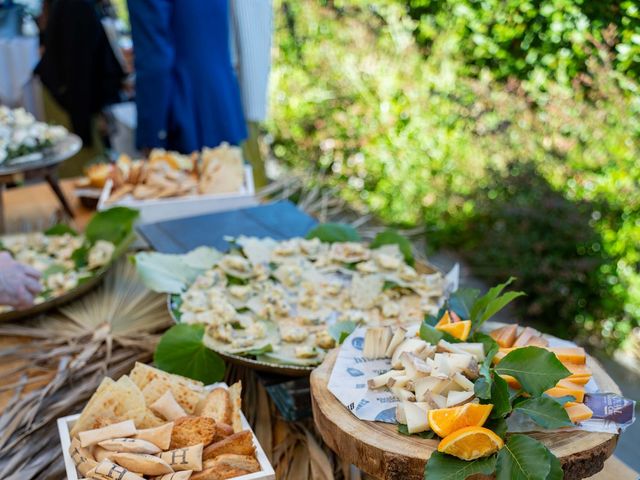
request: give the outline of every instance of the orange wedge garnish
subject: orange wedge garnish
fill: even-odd
[[[448,333],[454,337],[462,341],[466,341],[470,333],[471,327],[471,320],[466,320],[442,325],[441,326],[439,321],[435,328],[438,330]]]
[[[435,326],[435,328],[437,328],[445,325],[449,325],[452,321],[448,311],[445,311],[445,312]]]
[[[504,444],[503,440],[495,433],[487,428],[475,426],[470,426],[455,431],[443,439],[438,446],[438,451],[444,453],[449,454],[461,459],[468,461],[487,456],[496,452],[502,448]]]
[[[466,427],[473,426],[482,426],[487,419],[494,405],[490,404],[485,405],[469,403],[461,406],[441,409],[436,409],[428,411],[428,419],[430,428],[441,437],[445,437],[456,430]]]

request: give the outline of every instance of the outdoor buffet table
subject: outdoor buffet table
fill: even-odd
[[[327,454],[327,448],[317,441],[310,421],[284,422],[252,370],[233,368],[227,373],[231,380],[241,377],[246,385],[245,411],[276,470],[278,478],[288,479],[311,478],[317,479],[328,478],[327,474],[332,471],[335,478],[350,478],[348,463],[352,462],[366,471],[374,472],[358,462],[345,451],[340,459]],[[51,193],[45,185],[35,185],[21,189],[12,189],[6,193],[7,221],[8,226],[22,226],[26,228],[30,225],[42,228],[54,214],[56,207],[53,203]],[[634,479],[638,476],[613,458],[604,463],[605,470],[595,478],[615,478],[619,480]],[[344,425],[353,425],[353,434],[363,427],[352,424],[359,421],[332,397],[324,399],[330,404],[331,400],[341,408],[344,422],[339,422],[345,430]],[[23,344],[37,339],[30,339],[23,330],[18,337],[0,336],[0,345],[5,349],[16,342]],[[135,360],[150,361],[153,345],[146,349],[131,347],[129,364]],[[328,380],[329,360],[312,375],[312,385]],[[615,445],[615,439],[601,449],[595,457],[594,465],[600,465],[612,452]],[[29,385],[29,389],[35,389],[55,378],[55,370],[50,370],[44,375],[40,374],[37,382]],[[57,463],[56,456],[58,438],[52,429],[47,437],[52,445],[50,449],[52,465]],[[75,222],[78,227],[87,221],[88,213],[78,208]],[[25,364],[5,362],[0,371],[10,371],[14,365],[22,370]],[[396,430],[394,426],[373,425],[372,431]],[[5,391],[1,399],[4,406],[11,400],[10,391]],[[71,191],[71,181],[62,181],[63,190]],[[53,468],[51,478],[61,478],[60,470]],[[396,435],[393,431],[382,437],[392,442]],[[325,434],[322,422],[318,421],[321,435]],[[358,454],[361,458],[367,454],[360,450]],[[335,448],[331,441],[326,438],[330,447]],[[66,413],[76,413],[76,407]],[[158,337],[150,337],[153,343]],[[423,442],[417,441],[416,447]]]

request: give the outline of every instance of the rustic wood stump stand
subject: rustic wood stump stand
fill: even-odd
[[[327,388],[331,373],[337,357],[335,349],[311,375],[312,406],[315,424],[325,443],[343,460],[352,464],[373,477],[386,480],[423,480],[425,464],[438,444],[438,440],[425,440],[415,436],[406,436],[398,433],[396,425],[360,420],[343,406]],[[537,433],[531,435],[542,442],[560,459],[565,475],[565,480],[577,480],[589,477],[602,470],[605,460],[613,454],[617,441],[618,435],[602,433],[592,433],[581,431]],[[601,390],[621,394],[615,383],[592,357],[588,357],[586,362]],[[488,478],[485,476],[473,476],[474,479]]]

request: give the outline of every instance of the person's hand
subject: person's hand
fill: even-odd
[[[33,305],[34,298],[42,289],[39,281],[40,273],[31,267],[18,263],[6,252],[0,252],[0,305],[8,305],[18,309],[22,309],[27,308]]]

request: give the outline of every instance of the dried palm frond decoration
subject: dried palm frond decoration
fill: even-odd
[[[79,300],[61,308],[58,313],[46,315],[27,322],[0,325],[0,408],[0,479],[60,478],[65,476],[55,422],[56,418],[79,411],[105,375],[117,377],[127,372],[135,361],[149,361],[162,331],[171,324],[166,307],[165,297],[150,291],[138,280],[134,265],[123,259],[116,263],[100,287]]]

